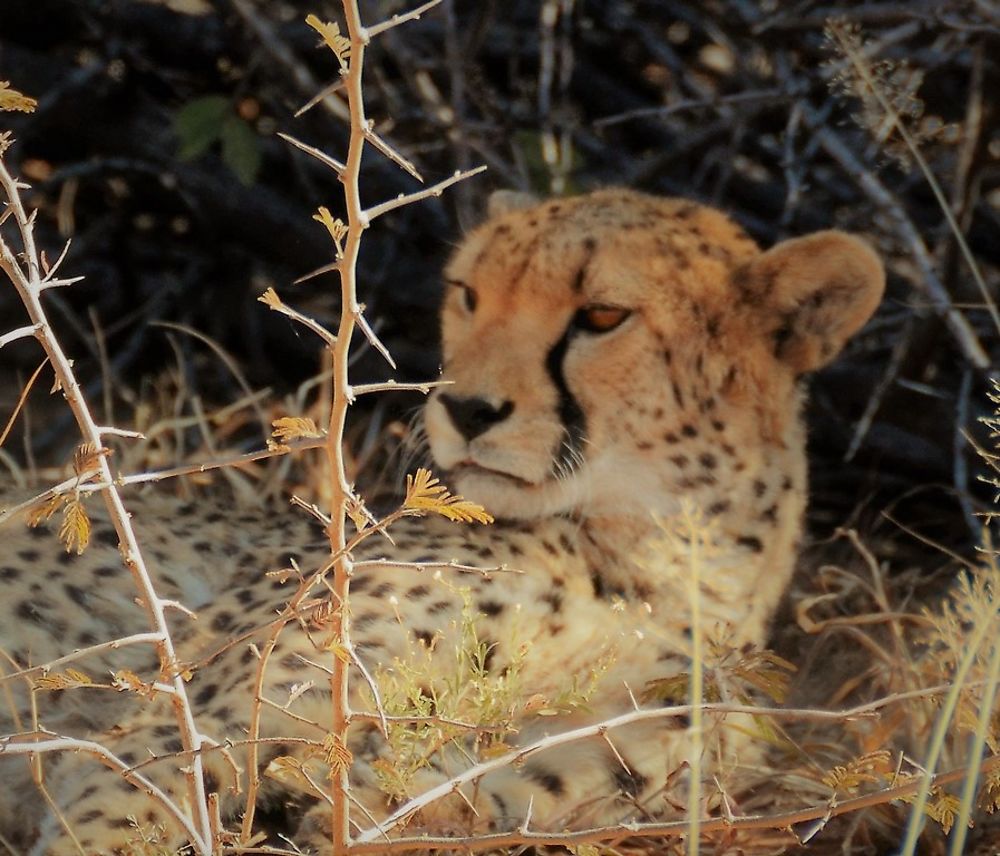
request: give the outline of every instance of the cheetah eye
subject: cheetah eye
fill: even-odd
[[[460,290],[463,305],[467,312],[471,313],[475,311],[478,301],[478,297],[475,291],[463,282],[457,281],[450,281],[448,284],[453,287]]]
[[[607,333],[617,328],[632,314],[631,310],[621,307],[598,304],[591,304],[583,307],[576,312],[572,320],[572,326],[580,330],[591,333]]]

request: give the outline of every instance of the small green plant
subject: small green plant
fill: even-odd
[[[262,155],[259,139],[251,125],[238,114],[229,98],[223,95],[214,94],[192,99],[177,110],[174,116],[174,129],[178,139],[178,155],[182,160],[191,161],[207,153],[217,142],[220,146],[222,159],[244,185],[250,186],[254,183],[260,168]]]

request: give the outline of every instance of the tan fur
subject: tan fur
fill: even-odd
[[[371,538],[354,558],[505,564],[525,573],[432,577],[385,566],[357,575],[350,600],[354,642],[370,671],[429,656],[442,675],[452,666],[465,597],[471,604],[479,638],[489,642],[492,675],[521,660],[520,693],[533,703],[513,709],[517,744],[624,713],[649,681],[689,670],[691,555],[676,527],[684,515],[700,515],[710,538],[699,565],[702,632],[760,646],[791,570],[807,492],[799,376],[831,359],[872,312],[882,292],[882,267],[865,243],[835,231],[786,242],[765,253],[722,213],[688,202],[610,189],[581,197],[506,209],[465,238],[447,267],[443,325],[445,377],[454,383],[434,393],[424,416],[437,474],[501,518],[494,527],[459,527],[443,521],[408,521],[395,529],[395,545]],[[289,594],[262,571],[296,559],[306,572],[326,561],[322,533],[291,513],[280,519],[201,502],[192,506],[150,496],[128,499],[163,596],[181,599],[199,611],[198,622],[174,615],[181,659],[198,663],[232,637],[267,623]],[[690,742],[680,721],[663,720],[614,732],[614,750],[600,738],[531,756],[523,765],[492,773],[465,791],[477,814],[456,796],[430,807],[414,823],[436,831],[463,833],[518,826],[532,805],[532,827],[557,829],[668,813],[663,788],[687,758]],[[146,629],[120,572],[108,523],[98,522],[98,541],[81,558],[61,558],[55,538],[7,530],[0,579],[0,646],[21,666],[45,661],[78,647]],[[60,733],[93,736],[127,759],[168,756],[143,769],[159,786],[182,800],[183,782],[168,703],[86,690],[36,694],[42,724]],[[171,847],[184,840],[154,804],[87,756],[66,754],[48,760],[48,787],[86,852],[124,852],[135,835],[124,818],[163,824]],[[316,680],[289,708],[300,720],[266,709],[262,735],[323,739],[301,719],[330,722],[325,676],[302,661],[322,661],[321,635],[292,624],[272,657],[264,695],[280,702],[294,685]],[[189,687],[201,729],[219,742],[243,737],[256,658],[242,641],[196,671]],[[78,852],[32,791],[24,759],[1,757],[0,833],[48,856]],[[375,817],[392,812],[374,779],[379,763],[394,763],[373,724],[352,731],[354,797]],[[719,748],[708,772],[720,775],[758,758],[758,750],[741,732],[711,717],[709,735]],[[582,679],[610,661],[588,706],[553,717],[537,715],[576,676]],[[157,673],[151,652],[131,647],[77,666],[93,674],[128,666],[152,680]],[[460,752],[440,752],[417,777],[412,792],[443,782],[470,763]],[[324,850],[326,809],[307,811],[297,841]],[[0,706],[0,732],[14,732],[28,720],[29,700],[19,680],[9,685],[22,725]],[[233,776],[216,752],[205,757],[229,814],[241,804],[225,787]],[[580,327],[595,308],[622,323],[602,333]],[[300,749],[265,744],[261,762]],[[282,801],[295,784],[268,784]],[[371,707],[356,691],[353,706]]]

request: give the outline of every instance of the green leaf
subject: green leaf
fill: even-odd
[[[232,169],[243,184],[249,186],[254,183],[260,167],[262,154],[257,134],[249,125],[234,114],[229,114],[223,121],[221,132],[223,162]]]
[[[210,95],[190,100],[175,113],[174,128],[180,143],[178,153],[181,160],[191,160],[205,153],[220,136],[223,130],[223,123],[231,113],[231,103],[227,97],[220,95]]]

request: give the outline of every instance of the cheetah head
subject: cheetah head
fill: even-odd
[[[681,497],[720,480],[722,471],[736,475],[772,453],[802,454],[798,383],[802,375],[830,361],[877,307],[885,283],[882,264],[865,242],[841,232],[827,231],[784,242],[765,252],[719,211],[689,202],[611,188],[571,199],[504,207],[464,239],[445,270],[448,289],[442,312],[445,387],[438,388],[427,404],[425,417],[431,451],[438,467],[448,471],[451,486],[504,518],[530,518],[562,513],[585,516],[646,510],[671,513]]]

